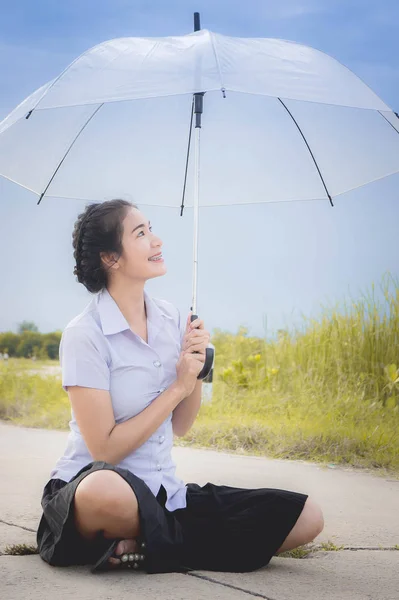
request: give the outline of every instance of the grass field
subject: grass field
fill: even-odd
[[[384,305],[377,304],[374,290],[340,310],[330,308],[317,320],[308,321],[298,330],[283,332],[274,341],[250,337],[242,327],[237,334],[215,331],[212,340],[216,348],[216,363],[212,402],[202,406],[193,428],[179,443],[283,458],[302,459],[383,469],[399,475],[399,284],[390,275],[383,279]],[[67,394],[62,390],[59,376],[49,373],[48,367],[56,365],[56,361],[36,362],[20,359],[9,359],[8,364],[0,363],[0,418],[27,426],[66,429],[70,418],[70,408]],[[32,369],[38,369],[40,373],[32,373]]]

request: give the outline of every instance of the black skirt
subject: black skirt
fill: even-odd
[[[246,489],[208,483],[202,487],[194,483],[187,484],[187,504],[186,508],[169,511],[165,508],[166,494],[162,486],[156,498],[143,480],[129,471],[105,462],[96,461],[85,466],[68,482],[58,479],[50,479],[44,489],[41,503],[43,510],[37,533],[37,542],[41,558],[52,566],[94,565],[113,542],[98,535],[95,541],[85,541],[74,525],[74,495],[79,482],[89,474],[99,469],[109,469],[115,471],[129,483],[138,500],[140,524],[140,535],[146,549],[145,569],[148,573],[179,572],[190,570],[203,570],[241,572],[252,571],[268,564],[281,546],[300,516],[308,496],[299,492],[270,488]]]

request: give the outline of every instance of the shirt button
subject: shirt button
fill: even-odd
[[[165,438],[165,436],[161,435],[162,436],[159,436],[158,440],[160,445],[161,444],[164,442]]]
[[[158,471],[161,471],[162,470],[162,466],[159,464],[158,463],[156,467]]]
[[[159,367],[161,366],[161,362],[157,360],[153,362],[153,363],[155,367]]]

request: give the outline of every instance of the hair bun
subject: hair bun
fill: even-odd
[[[117,199],[98,203],[94,203],[87,205],[84,211],[80,214],[75,222],[72,237],[73,253],[76,263],[72,273],[77,277],[79,283],[83,284],[89,292],[96,293],[107,287],[108,275],[103,265],[100,254],[102,252],[114,253],[120,256],[122,251],[123,221],[128,210],[137,206],[127,201]]]

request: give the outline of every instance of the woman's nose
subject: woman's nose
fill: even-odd
[[[157,236],[153,236],[152,245],[157,246],[162,246],[163,244],[162,240]]]

